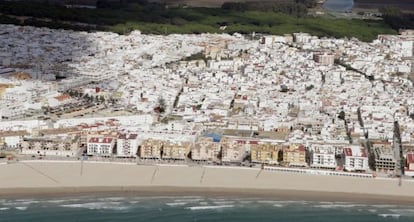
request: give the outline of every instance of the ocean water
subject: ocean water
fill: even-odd
[[[347,11],[351,11],[353,7],[354,3],[354,1],[352,0],[326,0],[326,1],[323,5],[324,8],[329,10],[336,11],[344,12]]]
[[[206,221],[241,222],[264,221],[327,222],[383,222],[410,222],[414,221],[414,206],[404,206],[381,204],[374,205],[345,202],[292,201],[262,199],[258,198],[228,198],[193,196],[159,197],[124,197],[120,196],[104,197],[78,197],[38,199],[0,199],[0,221],[15,222],[79,222],[134,221],[149,221],[153,222],[162,221],[175,222]]]

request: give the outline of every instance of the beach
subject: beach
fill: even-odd
[[[205,166],[148,165],[138,165],[134,163],[111,163],[97,162],[63,161],[36,161],[22,161],[14,163],[0,165],[0,196],[6,197],[27,196],[51,196],[56,195],[65,196],[100,193],[131,193],[148,196],[155,195],[200,195],[216,196],[275,197],[284,199],[305,200],[347,201],[374,203],[379,202],[405,204],[409,205],[414,203],[414,180],[403,180],[400,186],[398,179],[384,178],[356,178],[340,176],[331,176],[300,174],[281,172],[266,171],[255,168]]]

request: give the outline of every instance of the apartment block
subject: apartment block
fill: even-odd
[[[138,147],[138,143],[137,134],[120,134],[117,139],[117,156],[122,157],[136,157],[137,155]]]
[[[230,138],[224,138],[220,141],[222,152],[222,162],[226,162],[239,163],[243,161],[243,160],[246,156],[246,152],[244,144],[239,143]]]
[[[307,166],[306,159],[306,150],[304,146],[300,144],[290,144],[290,145],[283,147],[283,162],[288,165],[291,166]]]
[[[163,145],[163,141],[159,140],[151,139],[147,139],[143,141],[142,142],[140,146],[139,153],[140,158],[153,159],[161,159],[161,152]]]
[[[191,143],[189,142],[167,142],[163,144],[162,155],[162,159],[185,160],[187,157],[191,149]]]
[[[221,149],[220,143],[216,142],[214,142],[214,138],[210,137],[200,137],[196,142],[194,146],[191,151],[191,157],[193,160],[200,161],[211,161],[215,162],[219,161],[219,156]]]
[[[357,146],[353,146],[351,147],[347,147],[343,149],[345,161],[344,166],[344,170],[349,171],[364,171],[368,170],[369,166],[368,165],[368,157],[366,152],[364,148],[362,147]]]
[[[274,144],[266,143],[262,143],[264,144],[255,144],[251,146],[251,152],[250,157],[251,155],[251,161],[254,163],[275,164],[279,163],[278,162],[279,153],[279,149],[278,145]]]
[[[87,153],[88,155],[107,156],[111,156],[113,153],[113,151],[115,143],[115,139],[111,137],[92,137],[88,140],[87,147]]]
[[[311,167],[322,168],[329,168],[334,169],[337,167],[337,163],[335,157],[335,149],[334,147],[330,145],[318,144],[312,144],[309,149],[310,153],[310,165]]]
[[[375,142],[373,143],[372,144],[372,149],[374,153],[375,157],[375,166],[377,171],[394,171],[396,167],[396,159],[394,155],[394,151],[392,146],[391,143],[387,142]]]

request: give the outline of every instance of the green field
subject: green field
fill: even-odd
[[[355,37],[363,41],[370,41],[376,38],[378,34],[393,34],[397,32],[380,20],[335,19],[318,17],[297,17],[271,11],[237,11],[218,8],[166,8],[160,5],[148,5],[130,4],[126,7],[119,9],[71,9],[58,6],[52,6],[41,4],[18,2],[0,2],[0,13],[7,16],[0,16],[0,23],[6,23],[19,24],[18,20],[7,18],[11,16],[29,16],[33,18],[20,24],[25,25],[44,26],[54,28],[60,28],[86,30],[92,30],[92,28],[78,25],[75,22],[97,25],[93,29],[117,32],[122,34],[138,29],[143,33],[160,34],[183,33],[232,33],[237,32],[246,34],[251,32],[274,34],[287,34],[295,32],[306,32],[316,36],[338,37]],[[228,26],[225,30],[219,30],[222,25]],[[74,22],[67,25],[67,21]],[[66,20],[66,24],[61,23]]]

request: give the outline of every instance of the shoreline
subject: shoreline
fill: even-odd
[[[56,198],[73,197],[77,198],[88,197],[119,197],[157,197],[198,196],[212,198],[258,198],[266,200],[301,201],[324,202],[338,202],[368,204],[392,204],[404,206],[412,206],[414,203],[414,199],[409,197],[376,195],[356,194],[333,192],[317,192],[290,190],[281,190],[225,188],[194,188],[172,187],[63,187],[61,188],[32,188],[28,189],[22,188],[0,189],[0,199],[7,199],[32,198]]]
[[[261,170],[253,168],[199,167],[164,165],[147,165],[104,163],[92,163],[84,162],[82,167],[81,162],[60,162],[56,161],[22,162],[0,165],[0,198],[13,198],[97,195],[182,196],[197,195],[208,196],[277,198],[292,200],[334,201],[377,203],[389,203],[407,205],[414,205],[414,180],[402,180],[402,186],[398,185],[398,180],[385,178],[377,179],[303,174]]]

